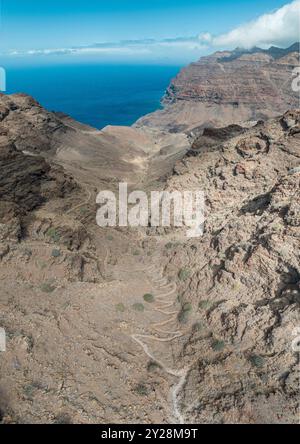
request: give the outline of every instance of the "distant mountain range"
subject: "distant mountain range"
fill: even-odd
[[[242,55],[249,54],[261,53],[269,55],[275,59],[283,57],[291,53],[298,52],[299,54],[300,50],[300,43],[298,42],[297,42],[287,48],[281,48],[273,46],[272,46],[268,49],[262,49],[258,47],[255,47],[249,50],[241,48],[237,48],[233,51],[231,56],[225,57],[218,60],[223,62],[235,60],[237,58],[241,57]]]

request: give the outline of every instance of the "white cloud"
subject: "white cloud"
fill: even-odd
[[[162,55],[168,51],[175,52],[193,52],[198,51],[198,53],[207,48],[197,37],[189,37],[185,38],[179,37],[160,40],[149,39],[145,40],[129,40],[117,42],[97,43],[93,45],[83,47],[43,49],[32,49],[28,51],[15,51],[10,52],[10,56],[24,56],[28,55],[35,56],[64,55],[112,55],[130,56],[133,55],[151,55],[155,57],[155,55]]]
[[[225,48],[238,47],[250,48],[255,46],[259,46],[265,48],[272,45],[284,47],[300,40],[300,0],[296,0],[271,13],[265,14],[255,20],[240,26],[225,34],[217,36],[212,36],[209,34],[200,35],[198,40],[211,44],[216,47],[221,47]]]
[[[143,48],[143,47],[135,49],[131,47],[115,46],[99,47],[95,47],[91,46],[91,47],[65,48],[33,50],[30,50],[26,52],[21,52],[14,51],[10,54],[12,55],[64,55],[68,54],[71,55],[97,54],[118,54],[122,55],[141,54],[145,54],[149,52],[147,48]]]
[[[11,51],[10,56],[45,56],[68,55],[72,56],[81,55],[94,55],[100,57],[121,57],[128,58],[137,56],[154,59],[165,58],[173,58],[174,60],[184,58],[189,61],[211,52],[215,49],[231,49],[237,47],[250,48],[254,46],[258,46],[266,48],[272,45],[286,47],[295,42],[300,40],[300,0],[294,0],[294,1],[271,13],[265,14],[254,20],[238,27],[225,34],[217,35],[213,35],[209,33],[203,33],[197,36],[171,38],[159,40],[152,39],[132,40],[127,40],[116,42],[107,42],[97,43],[92,45],[66,48],[48,49],[33,49],[29,51]]]

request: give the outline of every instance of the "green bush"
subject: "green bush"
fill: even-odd
[[[36,388],[34,384],[29,384],[23,387],[23,391],[27,399],[32,400],[36,391]]]
[[[181,281],[185,281],[190,277],[191,273],[189,269],[185,268],[180,270],[178,276]]]
[[[193,304],[188,303],[184,303],[182,307],[182,310],[187,312],[191,312],[193,308],[192,305]]]
[[[154,372],[160,369],[161,369],[161,367],[158,363],[154,361],[150,361],[148,364],[147,369],[150,372]]]
[[[50,227],[46,234],[52,241],[56,243],[60,241],[60,235],[54,227],[51,228]]]
[[[55,291],[56,287],[49,283],[43,283],[40,288],[42,292],[47,293],[51,293]]]
[[[173,248],[174,244],[171,242],[170,242],[166,244],[165,248],[168,249],[168,250]]]
[[[122,303],[120,303],[116,305],[116,311],[122,313],[124,313],[126,310],[126,308],[124,304]]]
[[[199,332],[204,330],[205,328],[205,324],[204,326],[203,322],[199,321],[200,322],[196,322],[193,326],[193,332]]]
[[[143,304],[139,303],[137,303],[133,305],[133,309],[138,312],[144,312],[145,308]]]
[[[66,413],[61,413],[57,415],[54,422],[55,425],[68,425],[72,424],[72,420],[70,416]]]
[[[192,312],[193,308],[191,304],[189,303],[184,303],[181,310],[178,315],[178,321],[181,323],[187,323]]]
[[[214,340],[214,342],[212,344],[212,349],[217,352],[218,352],[222,351],[225,347],[225,342],[221,340]]]
[[[134,391],[135,389],[135,392],[141,396],[147,396],[148,394],[148,389],[144,384],[140,383],[141,384],[136,385]]]
[[[252,365],[258,368],[262,368],[264,365],[265,361],[263,357],[258,355],[251,355],[249,359]]]
[[[151,294],[145,294],[144,297],[145,302],[149,303],[153,303],[155,300],[154,296]]]
[[[179,322],[184,324],[188,322],[190,315],[190,313],[189,312],[181,311],[180,312],[178,316],[178,320]]]
[[[61,256],[61,254],[60,250],[56,249],[54,249],[51,254],[53,256],[51,257],[57,258]]]
[[[204,310],[208,310],[213,304],[211,301],[207,300],[202,300],[204,301],[200,301],[199,306],[200,309]]]

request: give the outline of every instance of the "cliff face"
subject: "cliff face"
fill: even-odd
[[[70,198],[78,187],[71,176],[67,174],[60,166],[48,163],[43,157],[36,155],[29,155],[17,150],[15,145],[7,140],[7,137],[2,135],[0,139],[0,243],[7,239],[19,239],[22,234],[22,230],[24,227],[24,219],[35,210],[49,201],[55,199],[62,199],[62,202],[67,195]]]
[[[256,48],[251,51],[236,50],[232,52],[218,52],[209,57],[205,57],[183,69],[171,83],[164,98],[165,109],[149,115],[139,121],[137,125],[144,125],[164,127],[172,131],[182,131],[191,129],[198,126],[219,126],[227,124],[272,117],[299,106],[299,99],[296,92],[291,89],[292,70],[299,65],[299,44],[295,44],[286,49],[274,48],[266,51]]]

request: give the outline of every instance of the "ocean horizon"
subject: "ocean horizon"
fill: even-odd
[[[10,67],[6,68],[7,76],[7,94],[22,92],[31,95],[44,107],[50,111],[62,112],[81,122],[100,129],[108,125],[131,125],[139,118],[160,108],[160,102],[171,80],[180,70],[181,66],[157,65],[132,65],[100,64],[63,65],[54,65]]]

